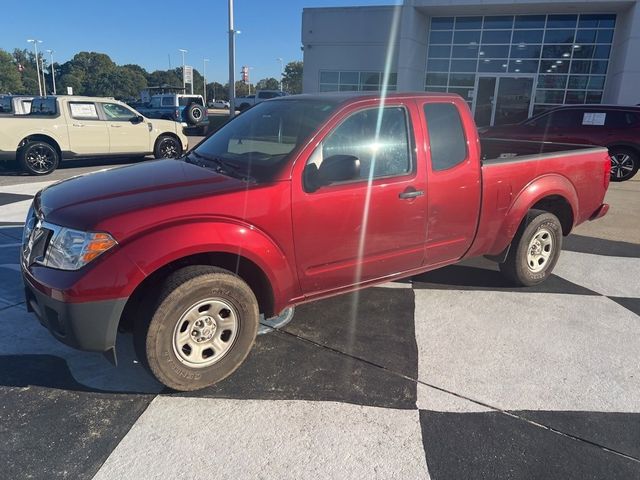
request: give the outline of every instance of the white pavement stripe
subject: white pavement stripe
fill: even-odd
[[[553,273],[563,278],[604,295],[640,298],[640,259],[604,256],[577,252],[563,251]]]
[[[13,185],[4,186],[0,186],[0,193],[9,193],[30,195],[34,195],[40,190],[56,182],[54,181],[44,181],[40,182],[35,182]]]
[[[13,203],[0,207],[0,222],[24,222],[29,208],[32,202],[32,199],[22,201]]]
[[[160,396],[154,399],[98,472],[93,479],[195,478],[299,479],[303,478],[334,479],[429,479],[423,448],[418,411],[388,409],[330,402],[238,400],[174,397]]]
[[[559,410],[640,413],[640,320],[637,315],[605,297],[552,294],[527,294],[507,292],[416,290],[416,339],[419,352],[419,379],[425,382],[502,409],[519,410]],[[418,392],[418,406],[428,405],[421,388]]]

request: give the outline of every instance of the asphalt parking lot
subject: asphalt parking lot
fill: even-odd
[[[101,355],[74,351],[55,341],[24,308],[18,262],[21,227],[32,196],[51,181],[123,163],[76,163],[41,178],[25,177],[12,171],[0,172],[0,439],[0,478],[216,478],[579,479],[640,479],[640,182],[640,178],[611,186],[607,199],[613,208],[603,220],[581,226],[567,239],[554,276],[542,286],[520,289],[507,287],[490,262],[474,260],[402,281],[298,307],[293,322],[260,336],[248,360],[234,375],[212,388],[183,395],[165,391],[136,361],[130,336],[120,335],[118,347],[119,368],[112,367]]]

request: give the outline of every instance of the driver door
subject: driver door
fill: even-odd
[[[122,105],[115,103],[101,103],[101,107],[105,118],[110,139],[110,154],[148,154],[153,150],[150,144],[150,134],[148,122],[144,121],[140,122],[136,120],[139,114]]]
[[[346,115],[311,152],[308,148],[298,159],[293,189],[292,215],[297,267],[302,290],[305,295],[311,296],[420,267],[424,258],[424,244],[426,236],[426,217],[425,174],[418,161],[411,125],[411,105],[384,106],[381,110],[376,103]],[[319,170],[325,159],[337,156],[356,156],[361,163],[358,178],[311,188],[305,183],[305,175],[310,170]]]

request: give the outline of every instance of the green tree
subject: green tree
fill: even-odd
[[[303,61],[294,61],[288,63],[285,67],[283,78],[283,89],[287,92],[293,94],[297,94],[302,93]]]
[[[3,50],[0,50],[0,92],[7,93],[13,93],[22,91],[24,87],[18,67],[18,65],[11,54]]]
[[[13,58],[15,59],[16,65],[20,65],[22,68],[22,72],[20,73],[22,80],[22,89],[14,93],[37,95],[39,91],[38,88],[38,77],[37,73],[34,53],[25,49],[15,49],[13,53]],[[38,57],[42,58],[40,53]]]
[[[266,78],[259,80],[256,84],[256,90],[278,90],[280,87],[278,80],[272,77],[268,77],[270,78]]]

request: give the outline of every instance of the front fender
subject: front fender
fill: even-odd
[[[274,241],[264,232],[250,225],[230,220],[222,220],[208,221],[198,220],[186,223],[175,224],[141,234],[121,246],[129,257],[146,276],[171,263],[183,258],[198,254],[211,253],[226,253],[240,256],[253,262],[264,272],[270,283],[273,293],[276,306],[283,305],[297,294],[295,274],[285,254]]]
[[[512,241],[522,221],[529,210],[539,201],[551,196],[559,196],[567,200],[572,210],[574,222],[577,214],[579,205],[578,196],[574,186],[566,177],[556,174],[549,174],[537,178],[530,183],[516,196],[509,209],[502,223],[489,254],[495,255],[503,251]]]

